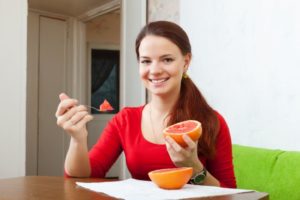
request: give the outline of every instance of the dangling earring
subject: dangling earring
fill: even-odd
[[[189,77],[186,71],[185,70],[182,76],[184,80],[185,79],[189,78]],[[186,64],[184,67],[187,71],[188,67]]]
[[[188,74],[185,72],[184,72],[182,76],[185,80],[186,79],[189,78]]]

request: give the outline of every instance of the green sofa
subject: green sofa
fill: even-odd
[[[235,174],[238,188],[255,190],[269,193],[269,200],[300,200],[300,152],[276,150],[252,147],[233,144],[233,158]]]

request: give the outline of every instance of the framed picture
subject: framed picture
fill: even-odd
[[[119,103],[120,105],[119,96],[120,87],[119,89],[120,65],[120,51],[117,49],[107,49],[95,47],[91,46],[90,51],[90,89],[91,93],[90,100],[91,106],[99,109],[102,111],[98,111],[91,108],[91,114],[106,114],[117,113],[119,110]]]

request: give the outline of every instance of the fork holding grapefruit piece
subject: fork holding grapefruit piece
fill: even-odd
[[[197,141],[200,137],[202,133],[202,129],[201,124],[199,121],[193,120],[187,120],[175,124],[168,127],[163,130],[163,133],[165,137],[169,136],[173,138],[177,143],[183,147],[187,147],[187,145],[183,139],[182,136],[185,134],[189,136],[193,141]]]
[[[110,111],[114,110],[114,109],[109,102],[105,99],[101,105],[100,103],[99,110],[103,112]]]

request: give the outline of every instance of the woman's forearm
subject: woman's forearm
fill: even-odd
[[[206,176],[203,182],[203,185],[216,186],[220,187],[220,182],[212,175],[208,172],[210,171],[206,171]],[[201,164],[200,160],[196,160],[198,161],[194,162],[193,169],[193,176],[202,171],[204,167],[202,163]]]
[[[66,156],[65,163],[65,170],[68,175],[74,177],[89,177],[91,173],[90,165],[89,161],[88,152],[87,142],[87,138],[80,142],[76,141],[72,138],[71,137],[70,145]]]

